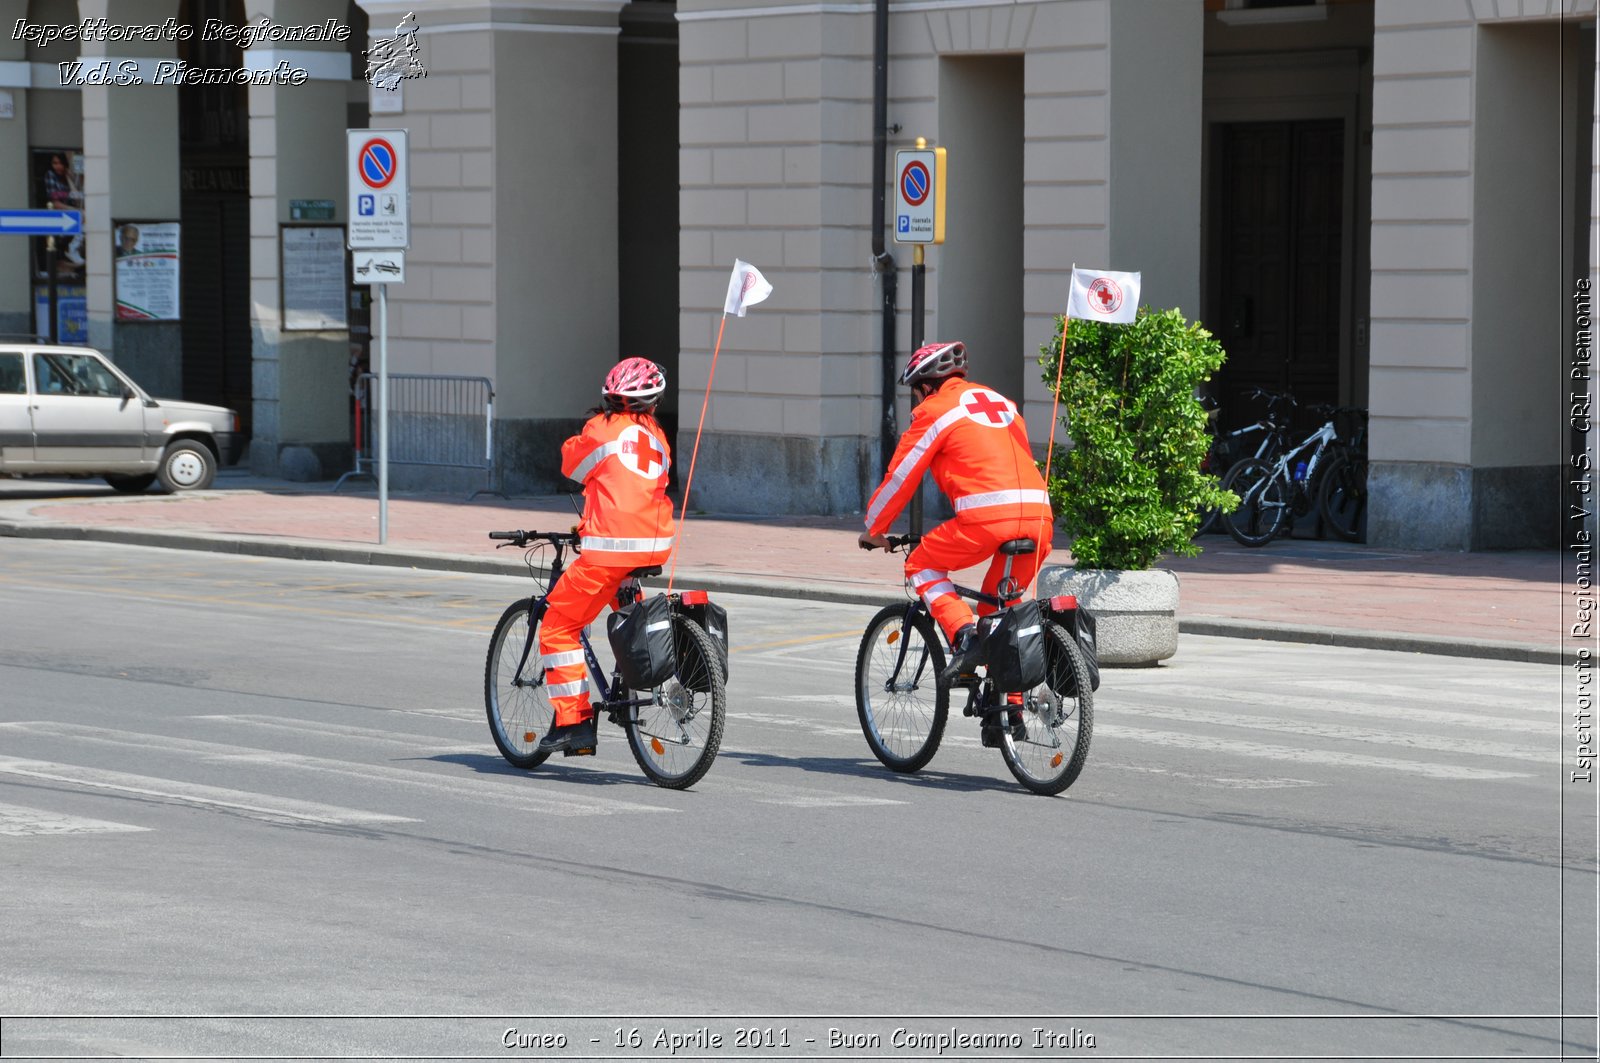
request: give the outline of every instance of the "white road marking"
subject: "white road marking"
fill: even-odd
[[[129,794],[200,807],[222,809],[265,821],[338,825],[415,822],[410,818],[224,788],[73,765],[6,757],[0,759],[0,773],[76,786]]]
[[[567,816],[643,812],[672,812],[671,808],[585,794],[558,793],[532,775],[524,778],[506,776],[470,777],[256,749],[202,741],[76,725],[29,721],[0,723],[3,729],[193,756],[202,761],[257,764],[347,777],[369,782],[392,783],[456,798],[487,801],[501,807],[556,816]]]
[[[151,828],[71,815],[8,804],[0,804],[0,836],[27,836],[146,831]]]

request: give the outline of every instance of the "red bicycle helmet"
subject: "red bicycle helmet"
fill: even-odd
[[[607,399],[620,403],[624,408],[631,409],[652,407],[658,402],[666,387],[665,375],[660,366],[652,361],[641,357],[630,357],[616,364],[607,375],[602,388],[602,395]]]
[[[967,360],[964,343],[958,342],[937,342],[924,345],[914,352],[900,378],[902,384],[941,379],[954,375],[966,376]]]

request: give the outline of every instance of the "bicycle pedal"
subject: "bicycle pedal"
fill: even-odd
[[[563,757],[582,756],[592,756],[596,754],[596,747],[591,746],[580,748],[573,748],[569,747],[563,750]]]
[[[980,740],[983,748],[999,748],[1003,745],[1002,738],[1003,731],[1001,727],[997,725],[985,724],[980,731]]]

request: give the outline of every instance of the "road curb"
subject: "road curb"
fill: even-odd
[[[325,561],[492,575],[521,576],[528,570],[523,560],[406,551],[380,546],[363,546],[277,538],[257,538],[0,520],[0,537],[110,542],[118,544],[297,560]],[[1557,647],[1407,633],[1364,631],[1208,616],[1179,616],[1179,631],[1185,634],[1322,645],[1545,664],[1570,664],[1573,655]],[[737,577],[684,569],[678,572],[677,585],[719,593],[746,594],[878,607],[899,600],[882,588]]]

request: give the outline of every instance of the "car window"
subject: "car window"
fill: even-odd
[[[98,397],[122,397],[125,389],[123,382],[96,358],[86,355],[41,352],[34,355],[34,367],[37,392],[42,395],[53,394]]]
[[[19,352],[0,352],[0,394],[25,394],[26,390],[23,355]]]

